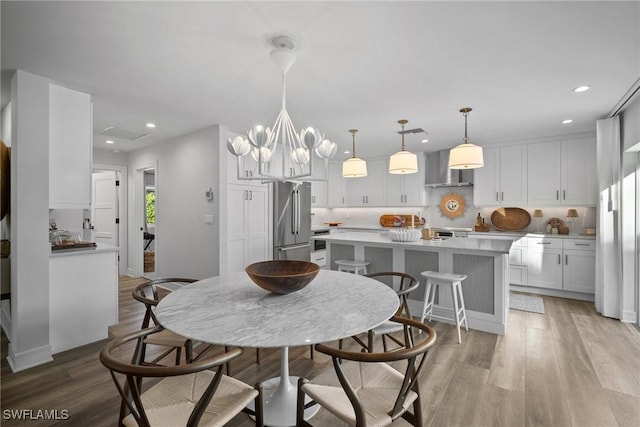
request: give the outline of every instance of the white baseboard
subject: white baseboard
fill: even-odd
[[[622,313],[622,317],[620,320],[623,322],[632,323],[636,323],[637,319],[637,315],[635,311],[629,310],[624,310]]]
[[[592,294],[568,291],[552,289],[531,287],[527,286],[522,286],[511,284],[509,284],[510,290],[515,291],[527,293],[557,297],[580,300],[585,301],[594,301],[594,295]]]
[[[9,342],[7,360],[11,368],[14,373],[18,372],[40,365],[53,361],[51,349],[50,345],[43,346],[19,353],[15,353],[12,344]]]

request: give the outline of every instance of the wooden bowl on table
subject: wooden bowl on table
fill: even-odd
[[[317,264],[305,261],[285,260],[273,260],[269,261],[258,262],[247,266],[245,270],[253,282],[262,288],[270,292],[277,294],[286,294],[300,290],[309,284],[319,272],[320,268]]]

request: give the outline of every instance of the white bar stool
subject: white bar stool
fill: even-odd
[[[347,260],[343,259],[341,260],[336,260],[335,263],[338,267],[338,271],[345,272],[350,272],[356,274],[367,275],[367,266],[370,262],[363,261]]]
[[[452,290],[454,319],[457,329],[458,337],[458,342],[461,343],[460,324],[464,321],[465,330],[468,331],[467,321],[463,295],[461,286],[461,282],[468,277],[462,274],[448,273],[443,273],[431,271],[425,271],[420,274],[427,279],[426,283],[426,287],[421,318],[422,323],[428,314],[430,322],[432,316],[435,296],[438,292],[438,286],[450,286]]]

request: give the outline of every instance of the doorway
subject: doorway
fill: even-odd
[[[92,240],[98,242],[119,247],[118,260],[118,271],[121,276],[127,274],[128,268],[127,262],[128,258],[127,231],[127,166],[121,166],[101,164],[94,164],[92,178],[92,201],[90,217]]]
[[[155,169],[147,169],[143,171],[143,256],[143,272],[145,277],[154,278],[156,277],[156,229],[157,206],[156,201],[156,173]]]

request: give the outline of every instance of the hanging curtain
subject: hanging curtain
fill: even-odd
[[[598,164],[597,168],[599,196],[598,213],[598,231],[596,239],[596,279],[595,302],[596,310],[606,317],[620,318],[622,292],[622,256],[620,212],[621,162],[620,125],[619,116],[597,121],[597,154]]]

